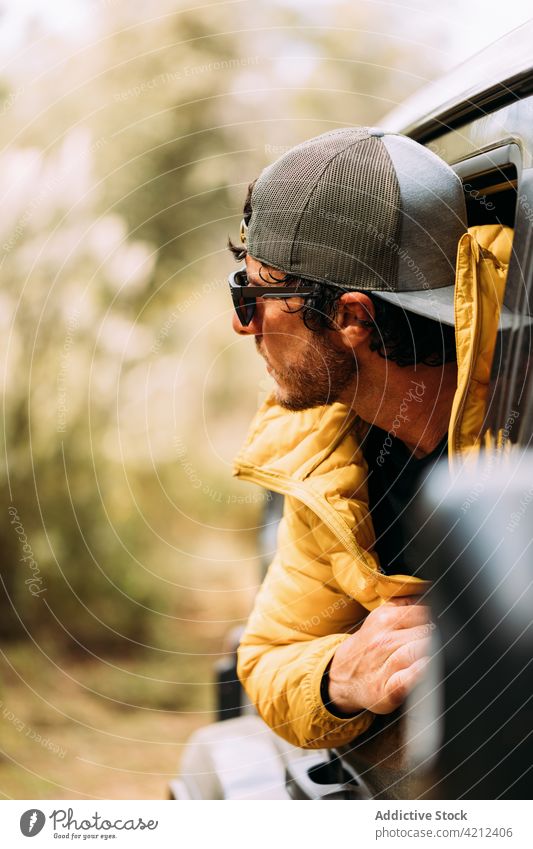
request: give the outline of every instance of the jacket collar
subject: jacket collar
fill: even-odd
[[[276,475],[289,476],[304,481],[325,458],[330,455],[356,425],[361,429],[365,427],[350,407],[339,402],[298,412],[290,412],[280,406],[272,393],[266,400],[254,418],[247,439],[235,461],[236,468],[242,465],[253,465]]]

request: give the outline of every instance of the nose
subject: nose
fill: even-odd
[[[232,329],[239,335],[245,335],[243,336],[251,335],[256,336],[262,334],[261,325],[261,309],[260,304],[256,303],[256,307],[251,323],[245,326],[241,324],[237,315],[234,310],[232,321]]]

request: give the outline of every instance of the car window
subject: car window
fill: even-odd
[[[498,146],[455,163],[453,167],[462,180],[466,200],[468,225],[501,224],[514,227],[517,202],[517,188],[521,171],[521,154],[517,144],[511,143]]]
[[[522,172],[518,185],[513,246],[505,294],[504,305],[518,316],[513,327],[499,334],[492,367],[490,400],[487,413],[487,427],[493,435],[500,433],[501,439],[526,445],[530,442],[533,419],[531,368],[532,325],[531,321],[533,289],[533,247],[532,243],[533,221],[533,171],[529,169]]]

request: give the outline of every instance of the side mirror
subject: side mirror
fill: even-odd
[[[423,780],[419,798],[452,799],[530,799],[533,773],[533,453],[521,450],[504,458],[497,455],[483,457],[479,462],[466,465],[455,478],[450,477],[446,464],[435,469],[422,488],[415,509],[415,523],[411,530],[416,541],[420,575],[434,582],[428,596],[436,626],[433,655],[428,676],[412,694],[407,705],[409,752]]]

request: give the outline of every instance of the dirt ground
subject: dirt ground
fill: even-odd
[[[168,780],[176,775],[184,742],[192,731],[212,719],[212,690],[209,667],[201,670],[198,679],[206,683],[195,688],[177,683],[167,684],[170,668],[167,660],[164,669],[150,667],[149,682],[145,663],[95,660],[82,663],[63,660],[56,666],[52,663],[40,664],[38,655],[27,651],[3,649],[0,691],[0,794],[5,799],[166,799]],[[180,709],[170,708],[174,700]]]

